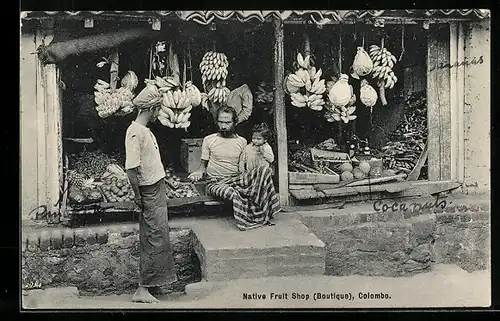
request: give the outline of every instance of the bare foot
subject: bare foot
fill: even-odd
[[[132,302],[145,303],[158,303],[161,302],[152,295],[151,294],[148,289],[143,287],[139,287],[134,294],[132,298]]]
[[[150,289],[150,293],[154,295],[166,295],[171,293],[171,291],[168,291],[168,290],[161,287],[154,287]]]

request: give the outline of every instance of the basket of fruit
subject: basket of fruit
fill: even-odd
[[[128,178],[123,178],[121,179],[115,176],[112,176],[105,179],[100,187],[105,198],[106,202],[112,203],[123,202],[133,202],[135,197],[134,192]]]

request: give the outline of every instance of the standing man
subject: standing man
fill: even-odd
[[[242,174],[239,169],[240,159],[243,151],[247,145],[246,139],[236,134],[235,127],[237,120],[237,113],[232,107],[222,106],[217,110],[216,119],[219,131],[205,137],[202,144],[201,166],[198,170],[190,174],[189,178],[195,181],[201,180],[206,172],[207,176],[207,194],[233,202],[233,213],[237,227],[241,230],[247,230],[267,225],[274,225],[270,221],[276,213],[280,211],[279,198],[275,191],[272,179],[272,172],[270,168],[262,166],[256,167]]]
[[[157,118],[159,107],[145,108],[139,108],[137,118],[128,127],[125,140],[126,158],[125,168],[135,194],[135,204],[141,208],[139,223],[140,257],[140,281],[139,286],[132,299],[133,302],[156,303],[160,301],[152,295],[166,294],[162,287],[178,280],[174,268],[172,249],[170,242],[169,233],[166,188],[164,179],[165,171],[162,163],[156,138],[147,126]]]

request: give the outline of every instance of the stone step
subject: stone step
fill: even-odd
[[[192,223],[190,227],[194,233],[194,249],[199,258],[203,277],[206,281],[217,281],[268,276],[321,275],[325,273],[325,244],[313,234],[300,220],[296,215],[282,214],[277,217],[275,226],[268,226],[248,231],[238,231],[233,218],[223,218],[209,219]]]

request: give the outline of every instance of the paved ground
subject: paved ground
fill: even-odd
[[[70,292],[60,294],[53,290],[51,295],[40,291],[23,296],[23,307],[29,308],[72,309],[114,309],[157,308],[161,309],[222,308],[336,308],[407,307],[482,307],[490,305],[490,274],[487,270],[469,273],[453,265],[437,265],[432,272],[417,275],[412,277],[392,278],[355,276],[341,277],[324,276],[292,277],[269,277],[257,279],[243,279],[222,283],[201,283],[188,286],[185,294],[174,294],[162,297],[160,304],[140,304],[131,302],[131,295],[88,297],[78,297]],[[359,299],[359,292],[377,294],[383,293],[389,296],[385,299]],[[243,299],[244,293],[259,295],[261,299]],[[315,293],[323,294],[323,299],[315,300]],[[276,294],[277,298],[271,298],[272,293]],[[303,296],[297,299],[294,293]],[[340,298],[347,294],[347,300]],[[327,298],[332,294],[334,298]]]

